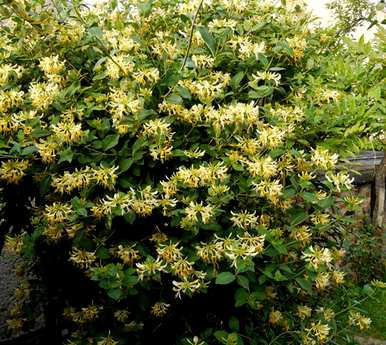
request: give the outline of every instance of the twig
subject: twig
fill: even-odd
[[[192,22],[189,39],[187,50],[181,67],[180,69],[180,73],[182,71],[186,64],[189,54],[192,42],[195,25],[196,20],[198,16],[200,10],[203,4],[203,0],[201,0],[197,9],[194,15]]]

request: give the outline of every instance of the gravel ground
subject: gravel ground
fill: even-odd
[[[18,286],[20,281],[15,272],[15,268],[17,264],[22,262],[19,256],[1,254],[0,257],[0,340],[4,339],[7,328],[6,323],[10,308],[15,304],[16,300],[14,296],[15,290]]]
[[[357,336],[356,338],[355,336],[356,342],[357,340],[359,344],[364,345],[386,345],[386,341],[384,340],[380,340],[369,337],[361,337]]]
[[[10,255],[3,252],[0,256],[0,344],[40,344],[40,342],[33,342],[34,333],[44,328],[44,318],[40,308],[35,311],[36,315],[34,319],[35,321],[35,326],[33,330],[17,336],[10,336],[7,330],[7,320],[9,316],[9,311],[17,301],[15,297],[15,291],[20,285],[24,277],[31,277],[27,272],[27,276],[21,277],[17,276],[16,271],[16,265],[23,264],[23,260],[18,255]]]

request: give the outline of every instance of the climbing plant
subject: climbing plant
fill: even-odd
[[[384,147],[384,122],[383,30],[374,44],[346,39],[335,46],[333,29],[322,29],[312,25],[313,18],[301,1],[206,0],[202,1],[159,0],[98,3],[94,6],[74,2],[6,1],[1,8],[0,65],[0,179],[9,196],[7,212],[20,221],[7,236],[4,249],[33,259],[42,281],[23,287],[22,292],[47,303],[47,323],[58,344],[63,335],[70,344],[146,344],[161,340],[170,344],[321,344],[344,337],[347,322],[365,329],[372,322],[353,307],[337,311],[327,297],[331,291],[345,285],[345,274],[340,268],[343,236],[351,229],[360,200],[350,193],[352,177],[339,167],[346,157],[365,148]],[[28,304],[19,305],[8,324],[15,333],[28,327]],[[386,287],[377,280],[363,290],[370,296],[374,287]]]

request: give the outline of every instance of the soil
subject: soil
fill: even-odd
[[[21,260],[19,256],[1,254],[0,257],[0,340],[6,339],[7,328],[6,319],[7,321],[10,308],[15,304],[16,300],[14,296],[15,290],[18,286],[20,281],[15,272],[15,268],[17,264],[21,262]]]
[[[354,339],[361,345],[386,345],[386,340],[381,340],[369,337],[362,337],[358,336]]]

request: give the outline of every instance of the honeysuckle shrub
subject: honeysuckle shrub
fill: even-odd
[[[12,219],[19,222],[6,239],[5,249],[34,259],[44,282],[22,286],[20,295],[47,298],[48,325],[62,328],[69,344],[145,344],[160,341],[173,344],[324,344],[343,336],[348,323],[366,328],[371,321],[352,308],[336,311],[328,297],[331,291],[345,284],[345,275],[339,266],[343,257],[342,240],[355,221],[352,215],[361,201],[350,193],[352,178],[342,168],[342,159],[362,149],[384,147],[383,30],[375,44],[347,40],[337,46],[333,29],[322,29],[313,25],[313,19],[301,1],[274,2],[240,0],[160,1],[98,3],[94,6],[74,2],[8,1],[2,6],[0,83],[1,183],[20,208],[8,205]],[[16,332],[28,326],[28,305],[16,305],[8,326]],[[27,220],[19,224],[21,213]],[[382,287],[382,281],[372,285]]]

